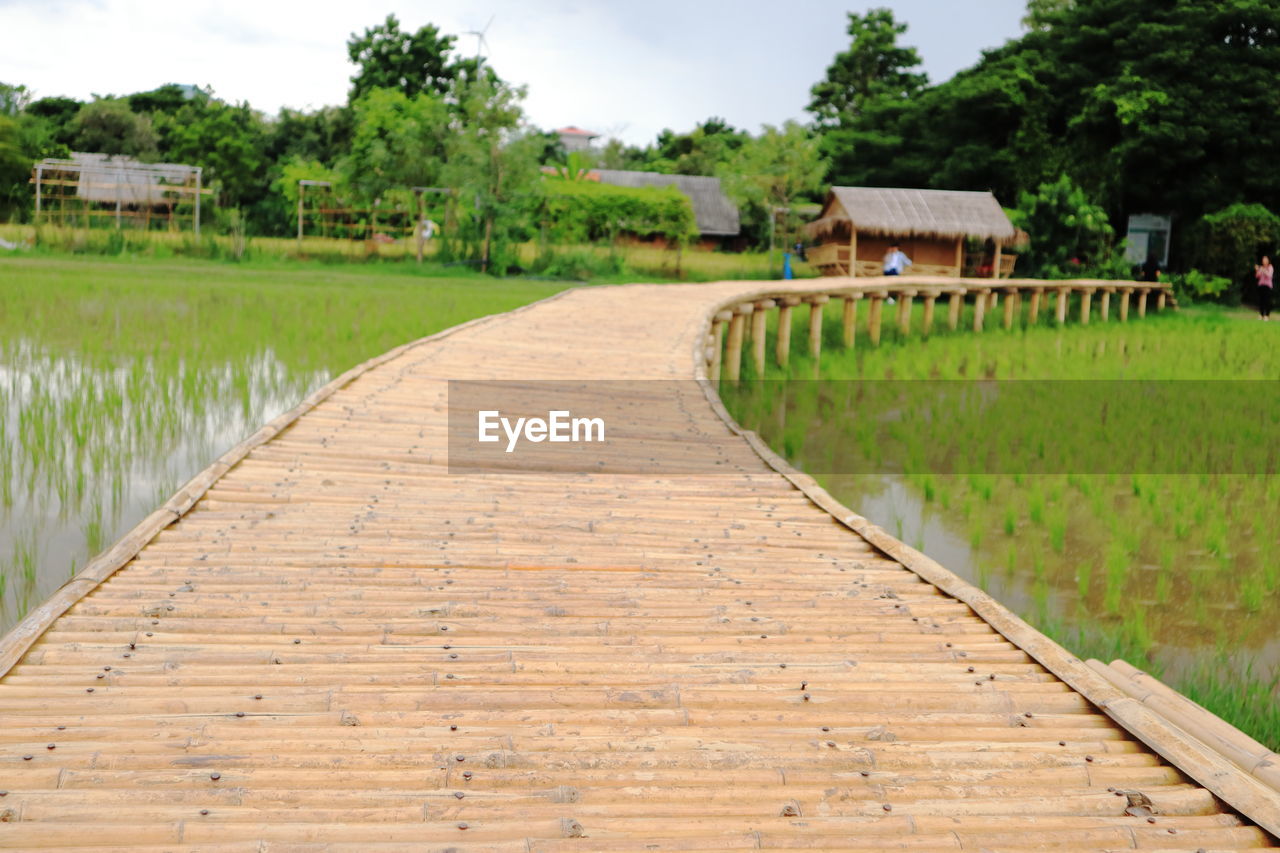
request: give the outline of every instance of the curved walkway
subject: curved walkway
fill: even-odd
[[[1145,712],[990,599],[836,504],[729,424],[696,382],[673,386],[635,417],[670,433],[684,452],[719,455],[725,474],[678,477],[540,472],[451,473],[444,463],[448,379],[690,379],[705,371],[704,346],[716,310],[781,290],[748,283],[582,289],[408,345],[345,376],[223,458],[0,643],[0,839],[0,848],[205,851],[889,850],[1213,850],[1267,847],[1272,838],[1213,795],[1227,798],[1274,832],[1279,814],[1265,789]]]

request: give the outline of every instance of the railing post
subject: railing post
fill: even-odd
[[[879,346],[881,335],[881,324],[884,299],[888,296],[886,291],[876,291],[868,294],[870,304],[868,321],[869,325],[868,331],[870,340],[873,346]]]
[[[751,322],[753,367],[757,378],[763,377],[765,368],[765,356],[767,311],[775,306],[775,301],[768,299],[755,301],[754,306],[754,311]]]
[[[1031,289],[1031,300],[1029,306],[1029,325],[1038,325],[1043,291],[1042,285]]]
[[[1105,323],[1109,320],[1110,297],[1116,288],[1113,287],[1105,287],[1101,289],[1100,308],[1100,320]]]
[[[948,326],[951,331],[955,331],[958,326],[964,297],[967,292],[965,288],[961,288],[952,292],[949,299],[948,318]]]
[[[1127,322],[1128,317],[1130,300],[1132,288],[1124,286],[1121,290],[1121,299],[1119,313],[1121,323]]]
[[[740,379],[741,373],[741,359],[746,321],[745,316],[752,313],[752,306],[748,304],[736,306],[733,310],[733,315],[729,325],[727,345],[725,370],[728,380],[736,384]]]
[[[712,327],[712,353],[708,373],[712,382],[718,382],[720,377],[723,353],[725,326],[732,318],[732,311],[721,311],[714,316]]]
[[[924,292],[924,307],[922,324],[923,326],[923,335],[927,337],[931,334],[931,329],[934,321],[935,305],[936,300],[939,294],[937,290],[928,290]]]
[[[1003,327],[1007,331],[1012,329],[1019,291],[1015,288],[1004,288],[1005,302],[1003,316]]]
[[[973,328],[975,332],[980,332],[983,330],[986,306],[990,292],[991,291],[986,288],[974,291],[975,295],[974,303],[975,307],[974,321]]]
[[[1147,301],[1149,290],[1148,288],[1141,288],[1137,291],[1139,296],[1138,303],[1138,315],[1140,318],[1145,317]]]
[[[900,334],[905,337],[909,335],[911,323],[912,303],[917,291],[913,290],[904,290],[899,293],[898,323]]]
[[[778,299],[779,310],[778,329],[775,350],[776,360],[780,368],[786,368],[789,362],[792,320],[792,308],[801,302],[798,297],[789,296]]]
[[[822,325],[823,306],[829,299],[829,295],[821,294],[807,297],[804,299],[810,305],[808,334],[809,340],[809,352],[816,365],[820,355],[821,347]]]
[[[857,313],[857,302],[864,296],[860,293],[853,293],[844,295],[842,319],[843,342],[846,349],[851,349],[855,346]]]
[[[1080,319],[1081,325],[1088,325],[1090,317],[1091,301],[1094,288],[1085,288],[1080,291],[1082,296],[1080,310]]]
[[[1164,310],[1166,306],[1167,291],[1161,288],[1157,293],[1156,311],[1160,312]]]
[[[1057,325],[1061,326],[1066,324],[1066,319],[1068,300],[1070,292],[1070,288],[1065,286],[1059,286],[1057,292],[1056,315]]]

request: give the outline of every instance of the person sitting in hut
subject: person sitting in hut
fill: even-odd
[[[903,274],[908,266],[912,265],[912,261],[901,251],[897,243],[892,243],[884,258],[883,269],[884,275],[889,276],[895,276]]]

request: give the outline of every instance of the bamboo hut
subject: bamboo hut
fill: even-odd
[[[960,277],[965,267],[965,242],[970,238],[991,242],[993,249],[992,262],[985,266],[987,275],[1011,276],[1015,256],[1002,253],[1002,248],[1017,240],[1017,233],[992,193],[985,192],[849,187],[831,187],[818,219],[805,226],[806,235],[818,245],[808,250],[808,260],[826,276],[881,276],[883,259],[889,247],[896,242],[913,262],[910,272],[916,274]]]

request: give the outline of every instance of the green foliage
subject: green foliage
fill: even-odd
[[[396,89],[410,99],[424,93],[445,94],[458,70],[449,62],[449,54],[456,40],[454,36],[444,35],[433,25],[426,24],[412,34],[401,30],[399,21],[394,14],[389,14],[384,23],[367,29],[359,36],[352,34],[347,43],[349,59],[359,70],[353,77],[349,100],[352,104],[373,89]]]
[[[155,123],[161,139],[161,154],[165,160],[202,166],[205,171],[204,182],[217,190],[219,205],[236,207],[258,199],[264,193],[267,162],[263,154],[266,132],[264,121],[247,103],[230,105],[207,94],[203,97],[191,99],[171,113],[155,114]]]
[[[353,103],[354,132],[349,155],[342,160],[347,183],[363,200],[377,199],[390,189],[417,186],[433,186],[438,183],[443,165],[446,137],[449,132],[449,110],[442,96],[423,92],[409,98],[400,89],[371,89]]]
[[[850,47],[836,56],[824,79],[812,88],[809,109],[822,127],[845,126],[859,117],[868,106],[884,99],[902,100],[916,93],[927,84],[927,75],[912,70],[922,64],[918,53],[914,48],[898,46],[896,39],[907,31],[907,25],[896,22],[891,8],[875,8],[862,15],[848,13],[848,33],[851,39]]]
[[[648,237],[659,236],[673,243],[686,243],[698,235],[689,198],[675,187],[621,187],[589,181],[548,181],[545,186],[541,217],[549,240],[556,243],[580,242],[604,239],[611,240],[622,232]]]
[[[588,281],[597,278],[615,276],[626,273],[626,266],[621,256],[615,253],[602,254],[585,249],[556,249],[552,248],[540,254],[532,266],[532,271],[542,277],[559,280]]]
[[[150,117],[133,112],[124,99],[101,98],[82,106],[71,123],[72,147],[76,150],[116,155],[125,155],[151,160],[157,154],[157,138]]]
[[[726,163],[745,143],[750,135],[734,128],[721,118],[713,117],[697,125],[693,131],[681,134],[665,129],[658,135],[655,148],[644,170],[673,174],[696,175],[714,175],[721,164]]]
[[[1030,246],[1022,255],[1026,273],[1035,277],[1056,278],[1079,277],[1083,269],[1090,265],[1106,264],[1110,260],[1114,233],[1103,210],[1089,201],[1082,189],[1075,185],[1069,177],[1063,176],[1056,181],[1040,185],[1037,193],[1022,193],[1017,209],[1010,211],[1014,224],[1027,232],[1030,238]]]
[[[743,211],[744,230],[754,231],[758,242],[766,242],[770,218],[775,208],[790,208],[797,199],[820,191],[827,167],[821,153],[818,139],[805,127],[794,121],[788,121],[781,128],[765,125],[760,136],[748,139],[718,171],[726,192]],[[798,218],[788,213],[787,221],[794,222]]]
[[[1198,247],[1198,263],[1212,273],[1238,281],[1243,273],[1250,272],[1262,254],[1274,253],[1280,241],[1280,218],[1261,204],[1244,204],[1238,203],[1204,216],[1200,225],[1200,241]]]
[[[1231,280],[1227,278],[1204,273],[1194,269],[1181,274],[1176,273],[1170,276],[1170,282],[1173,286],[1176,298],[1181,302],[1185,300],[1188,304],[1199,299],[1218,299],[1231,288]]]

